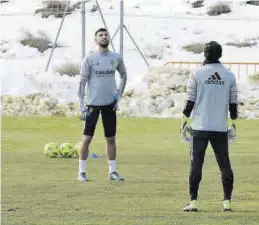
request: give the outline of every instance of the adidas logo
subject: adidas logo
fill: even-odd
[[[213,84],[224,85],[224,81],[222,81],[220,75],[216,72],[207,79],[205,83],[208,84]]]

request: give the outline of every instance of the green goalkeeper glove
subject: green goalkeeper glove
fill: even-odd
[[[86,121],[86,117],[90,115],[90,113],[87,107],[80,107],[80,109],[78,113],[78,118],[83,121]]]
[[[190,126],[188,124],[188,119],[184,114],[181,121],[181,123],[180,132],[182,141],[187,142],[191,141],[190,140],[190,137],[186,135],[188,134],[186,133],[190,133]]]
[[[231,144],[232,143],[236,141],[236,135],[237,137],[236,132],[236,125],[234,120],[232,120],[232,122],[230,126],[228,128],[228,140]]]

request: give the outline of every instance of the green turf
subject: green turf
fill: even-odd
[[[125,225],[149,225],[156,224],[160,225],[175,224],[189,225],[194,224],[232,225],[241,224],[246,225],[259,224],[259,166],[259,120],[241,121],[237,122],[238,132],[238,142],[231,146],[230,155],[235,176],[235,180],[232,206],[234,211],[230,213],[221,213],[222,195],[222,189],[219,170],[210,147],[206,155],[203,173],[203,178],[200,188],[199,208],[201,212],[197,213],[185,213],[181,211],[188,201],[189,150],[186,144],[180,142],[179,135],[179,121],[168,119],[119,119],[118,124],[118,170],[126,179],[125,184],[109,182],[107,178],[108,168],[105,158],[89,159],[88,164],[88,175],[91,181],[84,183],[78,182],[76,178],[78,166],[78,158],[65,159],[61,158],[51,159],[43,156],[43,145],[48,142],[55,142],[59,144],[63,142],[77,143],[81,139],[82,124],[77,118],[2,118],[2,224],[9,225],[18,225],[22,224],[31,225],[83,225],[87,224],[106,225],[112,224]],[[91,147],[91,152],[104,153],[105,149],[102,126],[99,122],[97,131]]]

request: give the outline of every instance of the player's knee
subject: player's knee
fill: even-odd
[[[115,136],[111,137],[106,137],[107,144],[115,144]]]
[[[89,145],[91,143],[93,136],[85,135],[83,137],[83,142],[82,140],[83,144],[84,145]]]

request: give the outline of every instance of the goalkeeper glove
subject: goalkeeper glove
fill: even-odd
[[[236,132],[236,126],[234,121],[232,119],[232,123],[228,128],[228,141],[231,143],[236,141],[236,135],[237,137]]]
[[[191,141],[190,140],[190,137],[187,136],[187,133],[190,133],[190,128],[188,124],[188,119],[184,114],[181,121],[180,133],[181,135],[182,141],[187,142]]]
[[[91,115],[90,114],[90,113],[87,107],[80,107],[80,110],[78,114],[78,118],[83,121],[85,121],[87,116]]]
[[[114,106],[113,110],[116,111],[118,107],[119,102],[121,97],[119,93],[119,91],[117,91],[116,95],[114,97]]]

